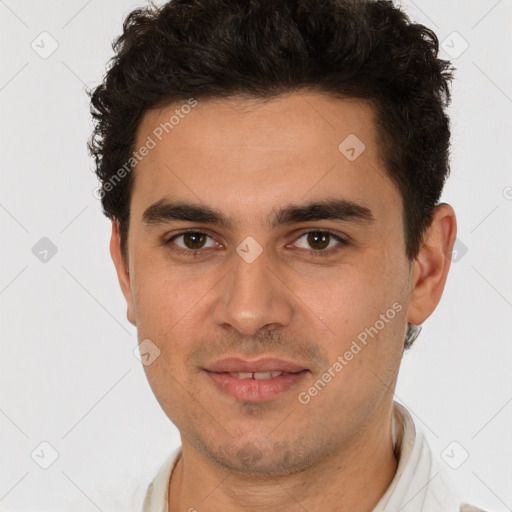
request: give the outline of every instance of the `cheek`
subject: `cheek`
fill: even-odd
[[[158,258],[141,255],[134,264],[135,271],[131,281],[135,282],[134,291],[134,304],[138,330],[148,336],[152,335],[166,338],[177,327],[197,308],[201,306],[200,299],[211,284],[207,274],[200,276],[190,276],[179,266],[172,266]]]
[[[351,265],[341,265],[318,274],[313,278],[296,278],[295,286],[298,296],[303,298],[306,306],[303,310],[305,317],[309,319],[304,326],[324,348],[332,362],[346,353],[350,361],[351,372],[357,372],[361,364],[387,375],[394,370],[401,357],[406,323],[407,297],[407,266],[403,265],[396,254],[384,254],[380,252],[368,256]]]
[[[392,307],[395,302],[399,302],[405,310],[405,276],[401,271],[390,265],[379,254],[372,258],[367,258],[368,264],[363,261],[349,264],[342,264],[336,267],[315,269],[314,274],[309,275],[305,272],[295,275],[291,287],[309,308],[310,314],[314,313],[318,320],[324,320],[326,326],[331,328],[332,334],[341,336],[344,332],[352,335],[376,322],[382,314]],[[397,312],[396,307],[390,314],[395,318]]]
[[[320,378],[330,379],[329,372],[336,374],[323,397],[325,410],[332,410],[340,422],[349,421],[344,417],[349,410],[351,414],[361,407],[360,414],[370,414],[394,388],[398,370],[402,356],[405,328],[405,309],[399,301],[364,301],[362,297],[352,297],[352,300],[337,308],[333,305],[333,314],[326,320],[335,333],[328,338],[317,337],[318,343],[323,345],[329,361],[329,366]]]

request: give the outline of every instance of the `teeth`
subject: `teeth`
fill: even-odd
[[[240,372],[236,372],[234,373],[230,373],[231,376],[240,379],[250,379],[254,376],[253,375],[252,373]]]
[[[269,372],[255,372],[253,378],[256,379],[267,379],[271,378],[271,373]]]
[[[278,376],[284,373],[280,371],[272,371],[270,372],[257,372],[253,373],[241,372],[231,372],[229,373],[232,377],[240,379],[267,379]]]

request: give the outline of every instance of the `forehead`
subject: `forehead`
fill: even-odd
[[[311,201],[336,196],[371,204],[373,210],[401,209],[399,193],[387,174],[381,161],[372,107],[364,100],[335,98],[326,94],[309,92],[291,94],[266,101],[234,97],[226,99],[200,100],[191,108],[188,102],[177,103],[147,112],[138,129],[135,148],[152,147],[135,167],[132,207],[141,208],[168,195],[197,203],[204,203],[234,215],[240,212],[259,215],[283,203]]]

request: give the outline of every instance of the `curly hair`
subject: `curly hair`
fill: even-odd
[[[429,28],[411,21],[401,9],[388,0],[204,0],[173,0],[160,7],[152,5],[131,12],[124,21],[123,32],[113,44],[114,54],[103,82],[91,92],[91,110],[95,125],[89,144],[101,185],[100,194],[104,213],[119,224],[122,250],[125,257],[130,213],[129,208],[133,178],[130,169],[137,163],[132,157],[137,129],[146,110],[180,101],[190,103],[191,99],[226,98],[236,95],[265,99],[305,89],[321,92],[340,98],[352,97],[366,100],[374,107],[380,154],[388,174],[402,196],[406,253],[410,261],[416,256],[449,172],[450,126],[445,110],[449,103],[453,68],[450,62],[438,58],[438,38]]]

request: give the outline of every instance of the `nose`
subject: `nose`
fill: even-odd
[[[217,325],[227,329],[231,328],[246,336],[253,336],[261,330],[270,330],[289,325],[292,319],[294,311],[291,294],[275,270],[270,268],[270,263],[264,251],[257,259],[249,263],[236,254],[233,255],[234,267],[222,281],[222,285],[217,289],[219,294],[213,305],[213,319]]]

